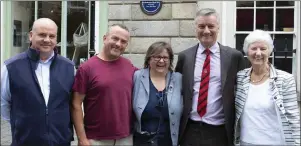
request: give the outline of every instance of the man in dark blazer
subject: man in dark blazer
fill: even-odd
[[[183,77],[182,80],[184,104],[183,114],[181,120],[179,139],[180,145],[189,145],[198,146],[211,145],[222,146],[233,145],[233,132],[235,116],[234,97],[234,91],[236,79],[236,73],[245,67],[244,59],[242,53],[233,48],[221,45],[217,42],[217,38],[219,30],[219,18],[217,13],[214,9],[208,8],[198,10],[195,20],[196,31],[199,42],[198,44],[179,53],[178,60],[175,71],[182,73]]]

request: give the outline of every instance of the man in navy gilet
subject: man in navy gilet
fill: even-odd
[[[4,119],[10,122],[12,134],[12,146],[69,146],[71,141],[73,138],[73,133],[70,114],[70,101],[71,93],[70,93],[74,79],[74,64],[69,60],[57,54],[55,47],[57,43],[57,25],[51,19],[45,18],[40,18],[34,22],[29,38],[31,42],[31,46],[28,50],[13,57],[5,61],[1,71],[1,114]]]

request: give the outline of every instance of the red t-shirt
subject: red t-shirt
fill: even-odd
[[[97,57],[98,56],[94,56],[81,65],[77,71],[73,87],[73,91],[81,94],[85,94],[86,96],[83,102],[84,108],[84,123],[86,135],[88,139],[94,139],[98,140],[105,139],[118,139],[126,137],[130,135],[131,120],[132,112],[132,97],[133,75],[136,69],[129,60],[122,57],[114,61],[104,61]]]

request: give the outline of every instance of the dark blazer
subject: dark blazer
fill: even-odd
[[[221,93],[222,93],[223,106],[225,118],[225,124],[229,145],[232,145],[234,131],[235,111],[235,97],[234,93],[235,89],[234,89],[236,82],[236,76],[237,72],[245,68],[244,58],[241,52],[235,49],[219,44],[220,50],[221,72],[221,81],[222,89]],[[194,80],[194,71],[197,51],[199,44],[196,45],[181,52],[180,52],[178,56],[178,60],[175,71],[182,73],[182,77],[183,97],[184,106],[183,111],[183,115],[181,119],[179,139],[179,143],[182,140],[188,120],[190,117],[190,113],[192,109],[193,90]]]

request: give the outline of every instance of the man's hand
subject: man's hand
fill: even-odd
[[[83,102],[85,95],[83,94],[79,94],[78,92],[74,92],[72,102],[72,109],[71,111],[74,125],[77,136],[79,138],[78,141],[78,145],[81,146],[90,146],[90,143],[86,136],[84,127],[83,118],[82,102]]]
[[[90,141],[86,138],[82,138],[84,139],[78,141],[78,146],[91,146],[91,145]]]

